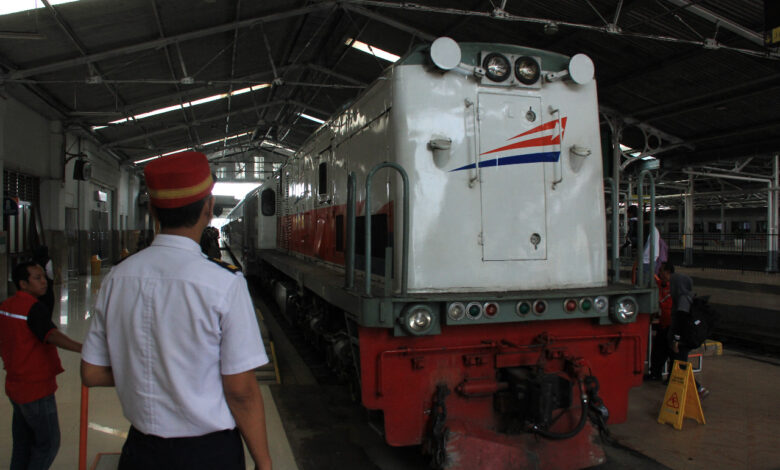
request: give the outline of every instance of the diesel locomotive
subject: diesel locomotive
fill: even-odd
[[[418,47],[390,67],[350,105],[324,123],[276,175],[252,192],[232,211],[222,233],[234,253],[241,254],[246,269],[258,274],[288,320],[301,328],[376,421],[388,444],[395,446],[421,445],[439,469],[585,468],[605,462],[597,434],[601,426],[626,420],[629,389],[642,383],[649,319],[657,303],[654,289],[622,283],[607,271],[618,268],[608,252],[608,212],[618,213],[603,175],[594,65],[586,55],[569,56],[510,44],[462,43],[441,37],[430,45]]]

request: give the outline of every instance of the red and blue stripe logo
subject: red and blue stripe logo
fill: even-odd
[[[566,126],[567,118],[563,117],[559,120],[550,121],[506,140],[522,139],[516,142],[483,152],[480,156],[479,168],[542,162],[557,162],[560,157],[561,138]],[[457,171],[477,168],[476,162],[450,171]],[[510,151],[511,155],[501,156],[496,155]],[[553,147],[553,150],[545,150],[549,147]]]

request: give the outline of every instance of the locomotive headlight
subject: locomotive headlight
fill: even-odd
[[[593,305],[596,312],[602,314],[608,311],[609,304],[607,296],[599,296],[594,299]]]
[[[503,82],[508,78],[511,72],[511,66],[509,60],[504,56],[498,53],[491,53],[486,55],[482,63],[482,66],[488,79],[497,82]]]
[[[522,83],[526,85],[531,85],[537,82],[539,79],[541,71],[539,63],[532,57],[525,56],[519,58],[515,61],[514,68],[515,77]]]
[[[624,324],[632,322],[635,318],[638,312],[638,305],[635,299],[629,296],[618,298],[614,306],[611,317],[614,322]]]
[[[466,309],[463,303],[459,302],[455,302],[450,304],[448,308],[448,317],[453,320],[461,320],[465,315]]]
[[[402,318],[404,328],[411,334],[416,335],[420,335],[429,331],[432,327],[434,323],[433,311],[427,305],[413,305],[408,308]]]

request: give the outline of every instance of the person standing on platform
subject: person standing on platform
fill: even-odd
[[[671,325],[672,300],[670,290],[670,281],[671,277],[674,272],[674,266],[669,262],[664,262],[655,278],[659,293],[659,317],[654,322],[652,326],[652,350],[649,374],[646,377],[647,380],[653,380],[660,381],[662,378],[662,371],[670,356],[669,338],[669,329]]]
[[[693,302],[693,281],[689,276],[679,273],[673,273],[670,279],[670,292],[672,299],[672,307],[671,324],[669,333],[671,346],[671,359],[680,361],[687,362],[689,353],[692,348],[683,339],[686,335],[685,329],[690,323],[688,319]],[[704,398],[710,394],[710,391],[701,385],[697,379],[696,384],[700,398]]]
[[[48,306],[53,315],[54,303],[54,298],[53,287],[54,279],[53,264],[49,254],[48,246],[42,245],[34,251],[33,261],[44,268],[45,275],[47,280],[47,288],[46,293],[38,299]]]
[[[127,258],[104,278],[96,302],[82,357],[82,382],[87,386],[115,386],[125,415],[132,424],[120,457],[119,470],[245,469],[242,435],[258,470],[271,470],[271,462],[267,443],[264,404],[253,370],[268,362],[246,281],[237,268],[217,260],[210,260],[201,253],[199,242],[212,217],[214,200],[211,194],[213,181],[206,156],[197,152],[184,152],[152,161],[144,169],[153,214],[162,229],[149,247]]]
[[[11,402],[13,411],[12,428],[13,445],[10,470],[48,469],[56,457],[60,444],[60,432],[55,397],[57,387],[56,376],[63,371],[56,347],[80,353],[83,346],[59,331],[52,321],[50,308],[39,300],[47,291],[47,282],[43,267],[33,262],[25,262],[13,267],[12,278],[18,292],[0,304],[0,352],[6,372],[5,390]]]

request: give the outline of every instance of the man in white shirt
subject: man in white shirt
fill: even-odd
[[[206,156],[196,152],[185,152],[152,161],[144,170],[154,217],[160,222],[161,232],[149,247],[126,259],[105,277],[96,301],[93,317],[82,354],[82,382],[87,386],[115,386],[125,415],[132,425],[120,459],[119,469],[229,469],[244,470],[243,438],[258,469],[270,470],[263,402],[253,369],[268,362],[244,276],[236,268],[203,255],[199,243],[203,229],[210,223],[214,202],[211,192],[214,183]]]

